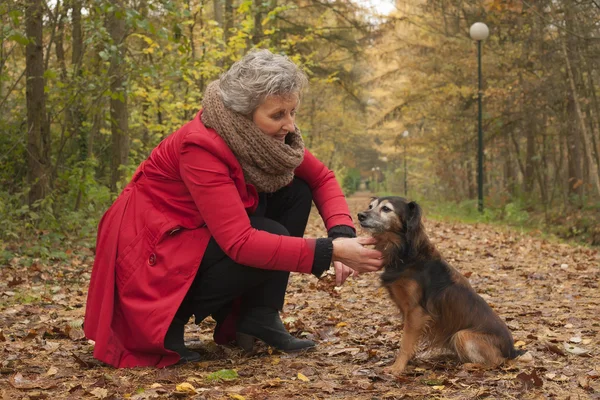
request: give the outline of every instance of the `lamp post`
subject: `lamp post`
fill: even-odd
[[[380,167],[372,167],[371,172],[372,170],[373,181],[373,185],[372,189],[374,193],[377,193],[378,189],[378,177],[380,169]]]
[[[477,41],[478,51],[478,130],[478,208],[479,212],[483,212],[483,142],[482,119],[482,68],[481,57],[482,41],[488,38],[489,34],[489,30],[486,24],[480,22],[476,22],[470,28],[470,35],[473,40]]]
[[[409,135],[409,133],[406,129],[401,136],[405,139],[403,140],[404,160],[404,192],[406,197],[408,197],[407,176],[407,167],[406,146],[406,140]]]

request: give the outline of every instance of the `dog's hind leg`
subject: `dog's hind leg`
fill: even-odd
[[[421,306],[409,311],[404,317],[404,329],[400,351],[393,365],[385,370],[387,372],[397,376],[403,372],[408,362],[413,356],[416,350],[420,338],[429,320],[429,318]]]
[[[497,366],[503,363],[505,359],[502,355],[500,348],[496,345],[496,341],[494,336],[488,334],[476,332],[471,330],[461,330],[454,335],[452,339],[452,345],[457,354],[462,362],[467,362],[489,366]]]

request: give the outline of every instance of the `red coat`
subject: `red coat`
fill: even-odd
[[[96,252],[87,301],[84,328],[87,337],[95,341],[94,357],[115,367],[153,366],[162,367],[176,363],[179,359],[177,353],[164,349],[163,342],[167,329],[193,280],[211,235],[229,257],[241,264],[261,268],[311,273],[316,240],[275,235],[252,228],[248,216],[258,207],[257,189],[245,182],[240,164],[222,138],[202,124],[199,113],[195,118],[161,142],[138,168],[131,181],[101,219],[98,231]],[[312,189],[313,199],[328,229],[337,225],[353,225],[345,199],[333,173],[306,150],[303,163],[294,171],[296,176],[306,181]]]

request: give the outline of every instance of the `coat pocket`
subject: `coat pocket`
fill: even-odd
[[[154,248],[156,243],[156,239],[147,227],[144,227],[134,239],[119,255],[116,262],[116,277],[117,287],[120,291],[126,285],[130,278],[140,266],[147,264],[151,266],[156,265],[156,256],[154,252]]]

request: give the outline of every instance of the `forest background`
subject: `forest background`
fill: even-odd
[[[600,246],[600,106],[598,95],[600,52],[599,0],[417,0],[397,1],[390,15],[378,15],[363,2],[344,0],[1,0],[0,9],[0,265],[19,255],[49,259],[64,259],[73,241],[85,240],[92,248],[98,221],[138,165],[161,140],[197,114],[206,85],[253,47],[264,48],[290,56],[310,76],[310,89],[304,97],[297,121],[308,147],[335,172],[348,195],[367,183],[373,192],[403,194],[423,202],[430,214],[439,213],[486,221],[500,221],[550,232]],[[477,50],[468,33],[471,23],[484,21],[492,32],[483,45],[485,164],[485,212],[481,215],[476,211],[477,119]]]

